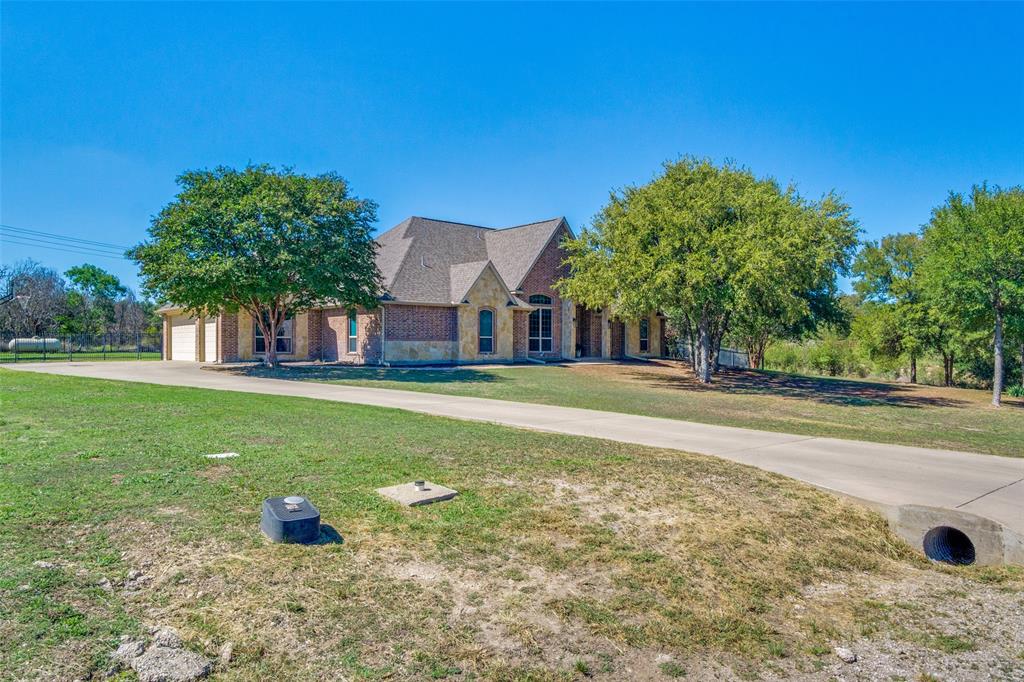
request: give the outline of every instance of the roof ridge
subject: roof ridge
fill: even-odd
[[[511,226],[494,230],[496,231],[504,231],[516,229],[552,222],[559,222],[563,220],[565,216],[560,216],[552,218],[536,221],[524,224]]]
[[[410,216],[414,219],[425,220],[437,223],[442,223],[451,225],[455,225],[490,231],[494,231],[498,228],[495,228],[454,221],[438,219],[421,216]]]

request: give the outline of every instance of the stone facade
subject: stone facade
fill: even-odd
[[[508,306],[509,295],[492,267],[486,267],[467,294],[465,304],[458,306],[458,361],[463,362],[511,362],[513,358],[513,310]],[[494,338],[492,353],[483,353],[479,352],[479,331],[478,316],[482,309],[490,309],[494,314],[493,330]]]
[[[625,323],[625,355],[637,357],[657,357],[662,355],[660,325],[661,320],[656,313],[650,313],[647,318],[649,327],[648,334],[648,350],[644,351],[640,349],[640,320],[631,320]]]

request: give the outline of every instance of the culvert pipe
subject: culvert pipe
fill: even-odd
[[[990,565],[1009,564],[1024,565],[1024,537],[1019,534],[988,518],[954,509],[913,505],[883,508],[876,505],[888,518],[891,528],[896,534],[931,560],[952,565]]]
[[[957,565],[969,565],[976,562],[976,552],[974,544],[964,532],[951,526],[944,525],[933,528],[926,533],[923,539],[923,550],[926,556],[931,560],[943,563]]]

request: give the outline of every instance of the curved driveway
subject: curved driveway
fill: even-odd
[[[987,517],[1020,534],[1024,534],[1024,459],[828,438],[811,437],[583,409],[385,389],[241,376],[225,372],[203,370],[198,363],[172,362],[109,362],[41,363],[6,365],[7,369],[106,379],[311,398],[394,408],[460,419],[483,421],[530,429],[600,438],[711,455],[772,471],[880,506],[919,505],[955,509]]]

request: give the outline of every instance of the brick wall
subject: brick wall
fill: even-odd
[[[513,359],[517,361],[525,360],[529,356],[528,349],[528,328],[529,312],[525,311],[515,311],[513,314]]]
[[[308,340],[307,356],[309,360],[321,360],[323,347],[323,324],[324,310],[309,310],[307,314]]]
[[[385,336],[390,341],[458,341],[457,309],[453,307],[402,305],[390,305],[387,310]]]
[[[563,225],[548,243],[523,281],[521,287],[523,300],[528,300],[530,295],[541,294],[552,298],[552,349],[550,353],[533,352],[529,355],[536,357],[573,357],[575,348],[565,349],[564,354],[561,345],[561,298],[558,292],[551,287],[556,281],[569,275],[569,267],[562,263],[566,255],[560,244],[569,233]],[[515,287],[516,283],[508,282],[508,286]]]
[[[219,320],[218,341],[219,348],[218,355],[221,362],[236,362],[239,360],[238,343],[238,317],[237,313],[222,313]]]
[[[612,358],[617,359],[622,359],[625,351],[625,324],[620,321],[612,320],[610,324],[610,353]]]
[[[377,308],[371,311],[357,309],[357,349],[355,353],[348,353],[348,310],[341,308],[324,309],[321,315],[320,330],[321,347],[324,362],[339,362],[355,364],[378,364],[381,358],[381,309]],[[318,359],[319,355],[315,356],[310,359]]]

